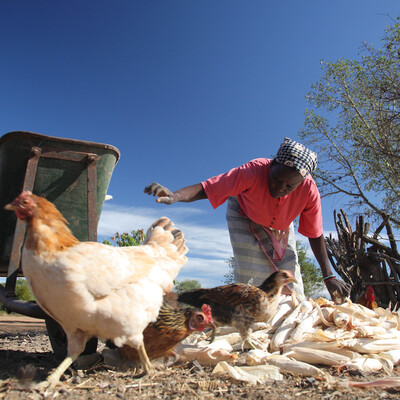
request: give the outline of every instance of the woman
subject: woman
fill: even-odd
[[[285,138],[274,159],[260,158],[251,161],[226,173],[211,178],[203,182],[180,189],[174,192],[157,183],[152,183],[145,188],[144,192],[156,196],[159,203],[172,204],[176,202],[189,202],[208,198],[212,206],[216,208],[228,200],[227,213],[227,220],[235,261],[235,278],[236,282],[258,285],[270,274],[279,269],[287,269],[292,271],[297,281],[293,287],[298,291],[303,293],[303,285],[297,256],[293,222],[300,215],[298,231],[309,239],[310,246],[320,266],[326,287],[333,298],[341,297],[343,299],[350,294],[350,285],[336,278],[331,269],[324,240],[320,194],[310,173],[315,170],[317,163],[317,155],[301,144],[289,138]]]

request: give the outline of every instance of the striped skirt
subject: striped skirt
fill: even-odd
[[[242,213],[240,205],[235,197],[228,198],[226,217],[235,260],[234,269],[235,282],[242,283],[248,283],[259,286],[270,274],[279,269],[291,270],[298,283],[292,283],[288,285],[289,289],[294,289],[298,292],[303,293],[303,283],[297,256],[296,245],[293,223],[289,226],[286,250],[281,259],[274,260],[274,247],[271,239],[262,226],[254,222]]]

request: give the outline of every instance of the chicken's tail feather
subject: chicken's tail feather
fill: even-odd
[[[161,217],[160,219],[153,223],[147,232],[145,241],[143,243],[144,245],[154,243],[167,249],[168,253],[175,252],[175,257],[177,256],[181,258],[184,263],[187,261],[185,254],[189,251],[185,244],[185,239],[183,233],[178,229],[174,225],[170,219],[166,217]],[[174,246],[173,250],[170,248],[172,243]]]

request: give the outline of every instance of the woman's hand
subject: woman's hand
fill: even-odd
[[[173,192],[172,192],[167,188],[163,186],[158,183],[153,183],[145,187],[144,192],[150,195],[156,196],[158,197],[156,201],[157,203],[171,204],[175,203],[177,200]]]
[[[351,285],[339,279],[334,278],[326,281],[325,284],[331,296],[333,301],[337,304],[342,304],[345,299],[349,297],[351,289]]]

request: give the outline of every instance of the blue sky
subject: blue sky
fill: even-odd
[[[143,188],[155,180],[174,190],[198,182],[258,157],[272,157],[285,136],[296,139],[304,119],[305,95],[321,77],[321,59],[356,58],[362,41],[379,45],[385,29],[399,14],[399,0],[295,0],[287,1],[247,0],[194,1],[74,0],[1,0],[0,5],[0,107],[1,135],[11,131],[22,130],[57,136],[111,144],[120,150],[121,158],[116,167],[108,191],[114,198],[105,204],[99,226],[99,237],[109,236],[113,233],[148,227],[154,220],[163,215],[170,217],[185,234],[190,248],[189,261],[178,276],[178,280],[194,278],[206,286],[221,284],[227,271],[226,260],[232,255],[225,220],[225,205],[214,211],[206,200],[190,204],[160,205],[143,193]],[[323,200],[325,232],[333,229],[333,202]]]

